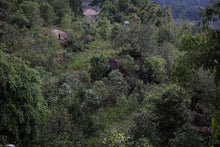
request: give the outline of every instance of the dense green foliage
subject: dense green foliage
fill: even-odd
[[[94,80],[101,80],[107,73],[109,69],[109,67],[107,59],[105,56],[101,55],[102,56],[97,56],[93,57],[90,59],[91,69],[91,78]]]
[[[212,0],[207,8],[203,9],[201,24],[202,28],[200,32],[190,26],[191,22],[177,22],[172,18],[186,17],[192,20],[199,18],[194,9],[195,5],[188,0],[182,1],[165,1],[153,2],[146,0],[87,0],[92,5],[101,6],[98,16],[82,16],[81,0],[0,0],[0,7],[0,131],[0,147],[10,143],[19,146],[115,146],[125,147],[142,146],[156,146],[160,147],[169,146],[202,146],[213,145],[219,138],[220,103],[219,94],[219,30],[215,28],[208,22],[219,18],[219,2]],[[161,6],[162,3],[177,8],[172,11],[170,7]],[[186,3],[189,9],[182,11]],[[202,6],[204,1],[199,1]]]
[[[208,4],[208,0],[195,0],[197,1],[191,0],[155,0],[158,1],[160,5],[165,6],[170,6],[172,9],[172,13],[174,18],[177,19],[188,19],[194,21],[199,21],[201,18],[202,17],[198,14],[200,13],[199,9],[206,7]]]
[[[200,9],[204,9],[208,4],[209,1],[207,0],[195,0],[197,1],[191,0],[154,0],[158,2],[160,6],[169,7],[172,9],[172,16],[173,16],[175,20],[181,19],[185,20],[198,21],[201,19],[200,13]],[[129,10],[137,11],[137,9],[134,9],[134,7],[127,4],[123,0],[121,1],[111,0],[113,1],[107,0],[87,0],[91,2],[91,6],[99,5],[104,9],[106,9],[105,4],[109,2],[110,4],[108,9],[112,11],[116,15],[112,15],[112,17],[120,17],[123,15],[117,14],[117,8],[116,10],[117,4],[119,2],[120,5],[120,2],[125,6],[124,7],[122,6],[119,8],[126,10],[131,9]],[[138,6],[140,8],[144,8],[148,5],[150,1],[153,2],[155,1],[153,0],[131,0],[131,2],[134,6]],[[87,1],[85,0],[83,0],[83,1]],[[114,6],[112,5],[113,3],[114,5]]]
[[[41,84],[39,78],[39,76],[35,70],[28,67],[19,59],[11,55],[8,55],[0,51],[0,84],[1,82],[0,92],[1,100],[0,98],[1,109],[0,111],[1,115],[0,120],[1,124],[0,131],[1,136],[6,137],[5,141],[10,142],[21,144],[30,144],[32,140],[37,134],[39,130],[38,128],[46,112],[46,105],[41,93]],[[1,137],[1,143],[3,141]]]

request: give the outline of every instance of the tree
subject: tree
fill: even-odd
[[[55,15],[53,7],[48,3],[46,2],[44,2],[40,4],[40,14],[44,21],[45,26],[49,26],[54,24],[56,19],[56,15]]]
[[[117,98],[123,95],[127,95],[128,94],[128,90],[129,88],[127,83],[125,79],[124,81],[123,75],[118,71],[120,70],[115,70],[110,73],[109,72],[109,76],[108,79],[103,80],[105,81],[105,82],[108,86],[110,94],[111,101],[114,103],[117,102]]]
[[[20,41],[22,45],[20,46],[16,46],[18,47],[17,50],[16,55],[20,56],[24,59],[23,60],[30,63],[30,67],[42,66],[47,67],[45,66],[50,67],[57,64],[58,63],[56,57],[60,51],[61,46],[53,36],[49,34],[42,35],[40,32],[36,31],[28,31],[21,37]]]
[[[19,59],[11,55],[9,55],[0,51],[0,103],[1,107],[0,112],[0,123],[1,121],[0,132],[1,136],[6,136],[8,143],[12,143],[29,146],[31,142],[35,139],[38,132],[38,127],[45,115],[45,111],[46,107],[45,102],[41,94],[41,86],[39,77],[37,72],[27,66]]]
[[[188,123],[190,119],[190,111],[189,107],[190,103],[190,95],[182,88],[176,85],[170,85],[168,86],[164,86],[159,88],[155,87],[152,93],[151,92],[145,97],[149,100],[147,105],[145,105],[144,109],[139,110],[133,117],[133,122],[129,129],[129,133],[132,137],[131,140],[136,141],[141,138],[148,138],[151,144],[155,146],[167,146],[170,139],[174,137],[173,134],[175,132],[180,128],[182,128],[184,124]]]
[[[23,15],[29,20],[30,24],[29,23],[30,27],[31,27],[35,29],[40,27],[43,23],[43,20],[40,15],[40,5],[36,2],[28,1],[24,1],[19,5],[22,16]]]
[[[107,135],[107,137],[105,137],[103,142],[105,143],[103,144],[107,144],[105,145],[116,147],[114,146],[125,147],[125,141],[126,139],[123,133],[120,132],[114,128],[110,130],[108,131],[110,132],[106,133]]]
[[[190,102],[190,97],[188,93],[183,89],[175,85],[172,85],[163,93],[161,98],[155,103],[156,108],[155,112],[158,117],[158,130],[161,135],[161,142],[164,146],[168,144],[168,140],[173,137],[173,133],[179,128],[180,128],[186,123],[189,121],[190,113],[190,108],[189,110]]]
[[[80,0],[70,0],[70,6],[76,17],[77,16],[82,16],[83,14],[82,5],[81,7],[82,3]]]
[[[141,112],[134,114],[133,118],[133,122],[131,126],[130,126],[128,131],[130,135],[135,142],[134,145],[132,146],[136,146],[135,144],[139,142],[137,141],[142,138],[146,138],[150,139],[150,143],[155,144],[153,145],[158,146],[159,140],[158,134],[157,131],[157,124],[155,123],[156,119],[157,118],[155,114],[149,111],[141,110]]]
[[[220,19],[220,1],[212,0],[210,0],[209,3],[211,5],[209,5],[203,10],[200,9],[202,17],[202,19],[200,23],[198,24],[201,24],[203,29],[203,31],[211,30],[210,29],[210,25],[209,21],[213,21],[218,20]]]
[[[183,36],[180,47],[180,50],[184,52],[184,53],[177,58],[175,64],[173,65],[173,69],[172,73],[173,75],[173,79],[181,85],[185,85],[185,81],[196,71],[198,71],[201,67],[205,70],[211,71],[214,75],[215,89],[214,87],[215,93],[215,101],[213,104],[217,107],[215,108],[219,109],[220,97],[220,61],[220,33],[219,28],[214,28],[216,27],[212,24],[215,24],[214,20],[220,18],[220,12],[219,10],[220,6],[220,2],[218,1],[211,0],[210,2],[211,6],[207,6],[207,7],[203,12],[202,14],[203,18],[200,24],[202,24],[202,32],[198,34],[194,35],[188,34],[184,36]]]
[[[158,83],[162,83],[165,79],[165,60],[163,58],[153,57],[146,57],[144,61],[144,64],[147,69],[147,79],[150,83],[153,82]]]
[[[99,4],[100,4],[101,7],[105,1],[109,1],[107,0],[92,0],[92,3],[91,1],[90,6],[95,6]]]
[[[142,8],[144,8],[150,3],[149,0],[131,0],[131,3],[136,6]]]
[[[103,56],[105,55],[100,55],[98,56],[94,56],[90,59],[91,69],[91,78],[94,80],[99,80],[103,78],[107,73],[109,69],[109,65],[108,62],[107,57]]]
[[[139,25],[129,26],[126,31],[122,32],[121,31],[120,37],[116,43],[118,46],[123,47],[123,50],[121,54],[127,55],[128,54],[136,60],[137,59],[139,59],[143,61],[143,59],[153,53],[156,41],[154,37],[155,31],[154,25],[148,23],[148,24]]]
[[[174,138],[169,140],[169,146],[174,147],[178,146],[179,147],[190,147],[205,146],[205,141],[201,134],[194,129],[193,128],[190,124],[187,124],[185,125],[181,128],[177,130],[178,131],[174,133],[175,137]]]
[[[57,19],[56,23],[59,24],[61,21],[63,17],[66,13],[70,13],[69,14],[72,12],[70,7],[69,6],[69,1],[67,0],[53,0],[51,3],[51,4],[53,8],[55,13],[56,13]]]
[[[210,25],[209,21],[212,21],[217,18],[219,19],[220,17],[220,10],[219,12],[220,5],[220,1],[216,2],[212,0],[210,1],[212,5],[213,6],[208,6],[202,14],[203,18],[200,24],[202,24],[203,32],[204,33],[196,34],[195,36],[191,35],[185,35],[182,39],[181,43],[180,50],[185,52],[185,54],[179,57],[177,62],[174,66],[174,76],[176,75],[175,72],[177,68],[179,63],[181,62],[188,66],[187,69],[191,69],[197,70],[201,67],[205,68],[205,69],[213,71],[215,75],[215,80],[216,84],[218,84],[220,80],[219,76],[220,72],[220,53],[219,55],[220,47],[220,33],[218,29],[214,28],[213,29]],[[182,74],[183,77],[186,74]]]
[[[163,44],[167,42],[174,44],[175,44],[175,41],[177,41],[176,36],[176,34],[172,28],[173,26],[165,25],[167,26],[163,25],[159,27],[158,36],[158,42],[159,46],[165,45]]]

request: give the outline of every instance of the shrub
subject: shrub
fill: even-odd
[[[158,36],[158,41],[159,45],[161,45],[165,42],[169,42],[174,44],[176,40],[175,38],[176,36],[174,35],[176,35],[174,31],[168,26],[163,25],[163,27],[162,25],[159,29]]]
[[[88,138],[86,144],[87,147],[92,147],[96,146],[96,145],[98,141],[98,137],[94,136],[92,136]]]
[[[85,101],[86,105],[90,110],[94,110],[97,109],[98,106],[101,102],[101,97],[98,96],[95,92],[90,89],[86,91],[85,97]]]
[[[169,78],[171,77],[171,73],[173,62],[174,64],[174,60],[178,55],[178,51],[176,47],[172,44],[168,42],[164,42],[158,49],[158,53],[166,62],[165,61],[166,65],[165,66],[166,72]]]
[[[97,27],[96,29],[96,23],[92,22],[94,21],[89,20],[86,18],[82,19],[82,20],[81,24],[83,28],[85,31],[85,33],[93,36],[96,34],[97,30],[96,31]]]
[[[94,80],[99,80],[103,78],[107,73],[109,69],[109,66],[107,57],[103,55],[98,55],[100,56],[93,56],[90,60],[91,69],[90,74],[91,72],[91,78]]]
[[[144,63],[147,69],[148,79],[150,82],[161,83],[165,80],[165,60],[163,58],[155,57],[146,57],[144,61]]]
[[[106,137],[106,139],[105,137],[103,142],[105,142],[103,143],[109,146],[116,147],[114,146],[121,147],[125,147],[125,142],[126,138],[125,138],[124,134],[118,131],[114,128],[110,130],[109,131]]]
[[[112,29],[111,27],[110,38],[111,40],[115,40],[119,38],[121,33],[123,30],[124,29],[123,26],[117,23],[114,23]]]
[[[73,121],[71,116],[63,106],[57,105],[55,106],[57,107],[50,108],[50,114],[48,118],[45,122],[41,127],[38,143],[38,145],[43,146],[78,146],[79,142],[78,141],[83,139],[84,138],[81,131],[79,127],[77,126],[75,121]],[[78,115],[77,116],[76,114],[75,119],[78,119]],[[77,113],[77,111],[75,108],[74,112]]]
[[[192,99],[191,107],[194,108],[195,105],[200,101],[204,101],[209,102],[213,100],[214,96],[213,90],[215,86],[214,81],[214,75],[212,74],[208,71],[204,71],[203,69],[199,69],[199,70],[192,73],[187,76],[189,76],[185,82],[184,80],[185,84],[182,86],[184,87],[191,90],[193,94]]]
[[[138,111],[133,117],[133,122],[129,129],[129,133],[131,137],[131,141],[136,141],[141,138],[148,138],[151,144],[155,146],[167,146],[170,139],[174,137],[174,132],[175,132],[184,125],[189,122],[190,118],[190,108],[189,110],[191,96],[183,89],[175,85],[169,85],[171,86],[160,88],[154,87],[154,89],[148,92],[151,95],[147,95],[148,101],[146,106],[145,104],[145,110]]]
[[[55,11],[57,17],[56,24],[60,24],[62,19],[65,14],[72,12],[70,6],[69,8],[69,4],[67,0],[55,0],[51,1],[51,4],[54,10],[54,13]]]
[[[20,34],[20,31],[17,25],[8,24],[5,22],[1,21],[0,24],[0,42],[5,44],[7,46],[11,48],[12,49],[14,49],[16,47],[18,38]],[[14,50],[9,50],[12,51]]]
[[[101,37],[102,38],[105,40],[107,40],[109,37],[111,29],[111,25],[109,20],[103,19],[105,20],[99,20],[98,23],[98,29],[97,30],[99,34]]]
[[[55,23],[56,17],[53,7],[48,3],[46,2],[44,2],[40,4],[40,14],[44,21],[44,25],[47,26],[53,25]]]
[[[83,47],[82,43],[83,44],[81,41],[80,41],[78,36],[71,36],[71,38],[70,38],[64,42],[64,46],[67,52],[69,53],[82,51]]]
[[[91,78],[88,72],[84,71],[80,73],[80,79],[82,83],[86,84],[90,84],[91,80]]]
[[[24,60],[30,62],[30,66],[33,67],[42,66],[46,67],[50,67],[58,63],[59,60],[63,60],[55,58],[59,55],[62,55],[61,47],[59,43],[53,36],[49,35],[43,35],[37,31],[26,32],[22,39],[22,44],[17,52],[18,55],[22,56]]]
[[[65,16],[62,17],[61,23],[63,27],[67,29],[71,29],[73,18],[74,15],[71,13],[67,13],[63,15]]]
[[[190,100],[191,96],[183,89],[175,85],[171,85],[162,95],[161,99],[158,99],[155,104],[156,108],[155,112],[158,117],[158,130],[162,136],[161,141],[164,145],[168,143],[168,139],[173,137],[173,133],[179,128],[183,126],[185,123],[189,121],[190,115],[190,108],[189,110],[190,104]]]
[[[150,112],[151,111],[140,110],[138,113],[134,114],[133,118],[133,122],[131,126],[129,128],[128,133],[129,133],[131,137],[131,141],[133,141],[137,142],[139,139],[144,138],[149,138],[151,142],[151,143],[156,144],[160,141],[159,140],[157,132],[157,124],[155,122],[156,118],[157,118],[154,113]]]
[[[20,14],[14,14],[12,17],[12,24],[17,24],[20,28],[25,27],[29,27],[30,26],[30,22],[24,15]]]
[[[35,28],[35,29],[40,27],[41,25],[42,27],[43,21],[43,20],[40,15],[40,7],[38,3],[36,2],[27,1],[23,1],[20,5],[20,7],[22,11],[21,11],[24,16],[29,20],[30,24],[31,27]]]
[[[102,81],[96,81],[93,85],[92,89],[96,92],[97,95],[101,98],[102,102],[102,106],[106,106],[104,105],[108,104],[108,101],[107,101],[110,95],[110,93],[108,85],[106,84]]]
[[[138,66],[139,65],[135,64],[134,58],[129,55],[126,55],[126,57],[124,61],[123,62],[123,69],[124,67],[126,71],[130,76],[134,76],[138,70]]]
[[[145,138],[139,138],[137,142],[135,144],[136,147],[154,147],[148,142],[150,142],[149,139]]]
[[[197,132],[188,124],[189,125],[185,125],[181,128],[177,130],[174,134],[175,137],[169,140],[169,143],[171,147],[177,147],[175,146],[182,147],[196,147],[200,146],[201,147],[206,146],[205,143],[205,141],[202,135]]]
[[[120,70],[115,70],[110,73],[108,78],[104,80],[105,82],[109,87],[110,95],[111,99],[113,102],[117,102],[117,98],[123,95],[127,95],[128,93],[129,87],[126,81],[123,76],[119,71]]]

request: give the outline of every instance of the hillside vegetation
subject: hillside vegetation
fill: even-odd
[[[170,6],[172,8],[172,12],[174,19],[181,19],[193,21],[199,21],[201,18],[200,14],[199,16],[200,10],[200,9],[204,9],[208,4],[209,0],[155,0],[158,1],[161,6]]]
[[[82,2],[78,0],[0,0],[0,7],[0,147],[10,144],[17,146],[49,146],[118,147],[163,147],[167,146],[176,147],[185,147],[212,146],[220,137],[220,129],[219,125],[220,119],[220,67],[219,63],[220,55],[220,30],[210,29],[209,22],[214,19],[219,19],[219,11],[220,5],[219,1],[211,1],[201,14],[200,31],[193,29],[188,22],[182,22],[177,24],[174,20],[170,7],[161,6],[158,2],[151,2],[147,0],[92,0],[90,5],[100,6],[101,10],[95,21],[83,15]]]
[[[161,7],[167,7],[167,6],[171,8],[172,10],[172,14],[173,18],[177,21],[178,20],[182,20],[197,21],[201,20],[200,11],[200,10],[205,8],[208,4],[209,0],[151,0],[151,2],[155,2],[154,1],[158,2]],[[140,5],[144,4],[144,1],[138,0],[133,0],[132,3],[139,3]],[[93,0],[82,0],[84,2],[82,3],[88,4],[82,6],[89,6],[87,5]],[[92,1],[96,3],[94,4],[99,4],[103,1],[99,0],[101,1],[96,0],[98,1]],[[93,3],[92,4],[93,6]]]

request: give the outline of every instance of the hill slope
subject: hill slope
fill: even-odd
[[[196,21],[200,20],[199,11],[198,7],[204,8],[205,7],[208,5],[209,0],[155,0],[158,1],[161,6],[170,6],[172,8],[172,12],[174,19],[188,19],[194,21]]]
[[[150,0],[152,1],[156,1],[162,6],[170,6],[172,8],[172,12],[174,19],[181,19],[193,21],[197,21],[200,20],[199,11],[198,6],[202,8],[206,7],[208,4],[209,0]],[[85,4],[82,6],[88,5],[93,0],[83,0],[81,1]]]

